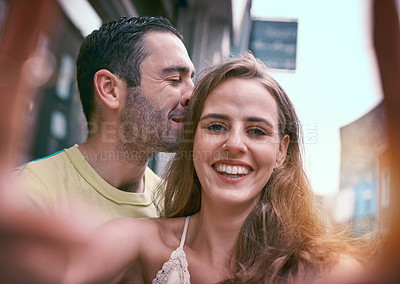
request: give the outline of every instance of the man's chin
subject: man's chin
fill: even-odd
[[[179,149],[180,141],[177,140],[179,139],[167,139],[169,140],[165,140],[163,144],[163,150],[160,152],[175,153]]]

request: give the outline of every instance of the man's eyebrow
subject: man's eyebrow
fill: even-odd
[[[180,66],[170,66],[163,69],[162,70],[162,74],[166,75],[174,72],[178,72],[181,73],[186,74],[190,73],[190,69],[188,67]]]

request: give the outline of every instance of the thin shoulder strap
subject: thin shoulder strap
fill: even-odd
[[[190,217],[191,216],[187,216],[185,220],[184,228],[183,233],[181,238],[180,247],[183,248],[185,242],[187,231],[189,221]]]

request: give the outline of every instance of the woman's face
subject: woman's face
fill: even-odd
[[[194,146],[194,165],[202,187],[202,198],[214,200],[220,204],[247,205],[255,205],[262,190],[269,179],[274,168],[274,164],[281,165],[285,158],[289,140],[288,135],[281,139],[279,132],[277,103],[272,96],[261,83],[251,79],[232,78],[224,82],[211,92],[205,103],[202,115],[195,133]]]

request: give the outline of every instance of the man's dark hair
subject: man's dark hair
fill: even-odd
[[[140,64],[148,55],[144,41],[144,35],[151,31],[171,32],[183,41],[182,36],[167,18],[159,17],[123,17],[119,19],[105,24],[98,29],[94,31],[84,39],[81,45],[77,61],[77,79],[83,111],[88,122],[91,120],[94,109],[94,86],[93,79],[96,72],[102,69],[106,69],[120,77],[125,79],[128,87],[140,86],[141,80]]]

